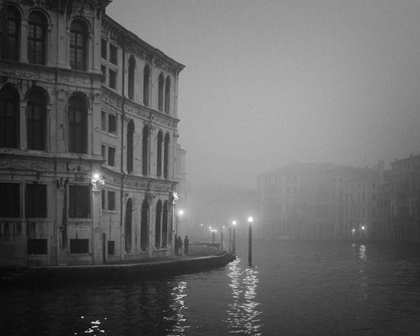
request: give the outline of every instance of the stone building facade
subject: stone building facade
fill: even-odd
[[[383,164],[379,162],[376,168],[358,168],[326,163],[322,164],[298,164],[286,166],[257,176],[257,193],[259,200],[259,217],[262,224],[259,233],[262,238],[281,239],[352,239],[367,238],[375,231],[378,224],[377,215],[377,187],[383,183]]]
[[[185,67],[142,40],[106,15],[105,10],[110,0],[55,0],[2,0],[1,5],[0,51],[0,265],[62,265],[101,264],[108,261],[132,260],[172,254],[173,206],[177,182],[178,120],[177,102],[179,73]]]
[[[420,155],[411,155],[409,157],[391,162],[391,171],[389,176],[387,189],[388,193],[383,197],[385,205],[384,210],[384,217],[389,225],[387,235],[397,240],[412,241],[420,242]]]

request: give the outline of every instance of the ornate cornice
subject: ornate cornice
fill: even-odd
[[[165,192],[174,190],[174,181],[162,180],[146,177],[133,175],[129,175],[125,174],[123,179],[123,173],[113,171],[103,166],[101,169],[103,176],[106,185],[111,185],[115,187],[120,187],[123,180],[123,188],[133,189],[139,191],[146,192],[150,191],[155,192]],[[126,193],[130,190],[125,189]]]
[[[126,175],[124,182],[124,187],[130,188],[139,189],[143,191],[162,192],[167,192],[172,190],[173,181],[158,180],[154,179],[139,177],[132,177]]]
[[[148,121],[154,124],[154,125],[161,126],[172,129],[176,129],[179,119],[173,117],[169,115],[156,110],[136,103],[127,99],[124,105],[124,109],[125,113],[132,117],[137,117],[144,121]],[[103,92],[102,97],[102,103],[107,104],[121,112],[122,107],[123,97],[116,93],[103,86],[102,88]]]
[[[106,15],[102,19],[103,36],[107,36],[131,52],[140,58],[168,72],[175,76],[184,69],[185,66],[177,62],[163,53],[162,51],[153,47],[125,28]]]
[[[91,16],[95,16],[99,18],[104,15],[105,9],[113,0],[19,0],[18,3],[20,3],[31,6],[35,6],[45,8],[51,10],[57,10],[63,13],[67,13],[67,17],[70,17],[72,15]]]
[[[65,173],[90,174],[92,170],[92,167],[96,167],[103,164],[103,158],[94,158],[87,155],[84,157],[60,156],[44,154],[32,155],[26,152],[20,153],[16,149],[12,154],[11,149],[9,153],[4,151],[0,152],[0,170],[29,171],[36,171],[48,173],[49,172],[53,173],[60,172]]]
[[[9,62],[4,61],[0,66],[0,77],[9,81],[18,81],[20,84],[23,81],[38,81],[47,84],[53,83],[85,88],[100,88],[102,75],[100,74],[75,71],[70,69],[58,68],[28,64]]]

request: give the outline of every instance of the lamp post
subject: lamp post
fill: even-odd
[[[224,239],[223,235],[224,237],[224,232],[225,226],[222,226],[221,233],[221,248],[219,249],[223,250],[224,248]]]
[[[236,255],[236,229],[235,231],[236,223],[238,222],[234,221],[232,222],[233,228],[232,249],[233,255]]]
[[[249,226],[249,253],[248,258],[249,264],[251,267],[252,263],[252,226],[253,218],[251,217],[248,218]]]

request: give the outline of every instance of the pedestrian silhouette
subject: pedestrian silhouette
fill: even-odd
[[[175,233],[174,240],[174,251],[175,255],[178,254],[178,243],[177,236]]]
[[[184,243],[184,253],[187,254],[188,254],[189,250],[189,241],[188,236],[185,236]]]
[[[178,246],[179,254],[182,254],[182,246],[183,244],[181,236],[178,236]]]

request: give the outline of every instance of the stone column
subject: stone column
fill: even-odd
[[[178,91],[179,77],[179,73],[177,72],[174,78],[173,93],[173,104],[172,110],[170,114],[176,118],[178,118]]]
[[[59,178],[56,182],[55,206],[55,220],[54,222],[57,242],[56,245],[57,250],[56,254],[57,256],[56,265],[67,265],[68,250],[67,249],[67,213],[65,205],[66,200],[65,193],[66,193],[65,182],[63,178]]]
[[[88,33],[87,44],[87,59],[88,57],[86,68],[88,73],[89,72],[93,72],[94,61],[96,56],[95,53],[94,36],[91,31]],[[98,47],[98,52],[100,51],[100,47]]]
[[[153,253],[155,250],[155,242],[154,237],[155,231],[154,224],[155,218],[155,214],[153,210],[154,200],[153,196],[149,194],[149,204],[148,209],[149,207],[148,222],[148,244],[149,258],[153,257]]]
[[[52,141],[55,141],[55,150],[60,153],[67,152],[67,143],[66,128],[67,130],[66,123],[67,117],[66,119],[67,109],[67,91],[64,91],[64,89],[57,90],[57,95],[55,116],[51,120],[56,123],[55,128],[56,126],[56,133],[52,136]],[[53,115],[50,116],[53,117]]]
[[[175,242],[174,240],[175,234],[178,234],[175,227],[175,216],[176,202],[178,198],[174,196],[174,192],[170,192],[169,203],[170,204],[168,220],[168,236],[169,234],[168,240],[168,244],[171,244],[170,251],[170,256],[175,256]]]
[[[63,46],[60,45],[59,51],[59,55],[58,59],[61,64],[62,62],[62,66],[68,69],[71,69],[70,62],[70,39],[71,31],[70,26],[65,26],[64,28],[63,26],[63,31],[61,36],[60,39],[60,43],[62,39],[65,42]],[[63,21],[66,22],[66,20]]]
[[[29,63],[28,56],[28,20],[24,18],[22,18],[21,25],[21,31],[20,56],[20,60],[18,60],[22,63]]]
[[[98,265],[103,264],[102,241],[102,234],[103,230],[102,225],[102,221],[101,198],[101,188],[93,185],[93,193],[92,216],[92,246],[93,264]]]
[[[102,138],[101,131],[101,93],[95,90],[93,97],[93,102],[91,118],[91,125],[89,125],[90,129],[92,134],[90,144],[91,142],[91,147],[89,153],[95,156],[102,156],[102,149],[101,147],[102,143],[101,136]],[[117,159],[117,156],[114,157]]]
[[[46,43],[47,47],[46,54],[45,53],[46,61],[46,66],[51,67],[55,65],[57,57],[56,53],[58,49],[58,46],[55,39],[54,40],[53,31],[53,26],[52,24],[48,24],[47,29]]]
[[[27,107],[27,102],[25,99],[24,101],[20,101],[20,105],[19,124],[19,148],[23,149],[27,149],[27,123],[26,125],[27,119],[26,113]]]

